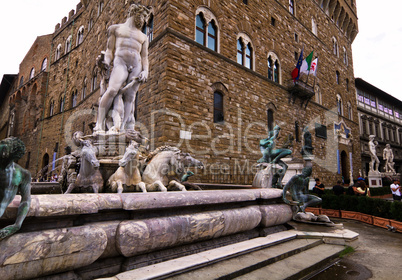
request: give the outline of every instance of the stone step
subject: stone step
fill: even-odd
[[[121,273],[111,278],[103,278],[108,280],[159,279],[168,279],[174,280],[184,279],[201,280],[217,279],[299,279],[312,272],[323,268],[344,249],[344,245],[329,245],[324,243],[322,238],[300,238],[300,232],[290,230],[288,231],[269,235],[265,237],[258,238],[203,252],[136,269]]]
[[[318,239],[296,239],[270,247],[251,252],[225,260],[223,260],[211,265],[185,273],[175,276],[163,278],[163,279],[176,280],[181,280],[190,279],[194,280],[231,279],[243,275],[246,277],[249,273],[274,263],[279,262],[299,253],[322,244],[322,241]],[[250,280],[255,278],[246,278]]]
[[[338,257],[340,253],[344,250],[344,246],[336,245],[322,244],[318,246],[291,256],[287,258],[248,273],[238,277],[232,278],[220,278],[223,279],[250,280],[251,279],[255,280],[260,279],[280,280],[284,279],[291,280],[308,279],[308,275],[313,275],[335,261]]]

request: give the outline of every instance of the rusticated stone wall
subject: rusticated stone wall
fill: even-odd
[[[240,190],[127,194],[80,194],[58,195],[33,195],[30,211],[19,232],[0,242],[0,273],[2,280],[11,279],[29,279],[61,273],[69,279],[91,279],[117,273],[165,260],[261,236],[265,236],[264,232],[285,230],[284,224],[292,219],[291,207],[281,202],[282,191],[277,189],[264,190]],[[17,196],[0,221],[0,227],[13,223],[21,197]]]
[[[351,130],[353,136],[359,135],[357,117],[351,44],[358,30],[357,25],[356,5],[350,1],[338,0],[295,1],[295,14],[290,14],[287,0],[251,1],[246,6],[242,1],[170,0],[166,1],[142,0],[137,2],[153,8],[153,40],[149,46],[150,69],[149,81],[141,87],[138,97],[138,127],[151,141],[151,149],[166,144],[180,146],[185,152],[191,152],[206,165],[204,172],[191,179],[206,182],[212,179],[211,173],[244,173],[248,174],[255,173],[254,165],[260,156],[258,141],[267,136],[267,110],[272,109],[274,113],[274,122],[282,126],[282,134],[277,146],[282,145],[286,136],[291,133],[296,137],[295,122],[299,124],[299,141],[294,143],[293,156],[301,160],[302,130],[304,126],[309,125],[312,136],[315,158],[313,176],[321,178],[324,184],[331,185],[342,177],[337,171],[337,152],[343,150],[352,157],[354,177],[357,177],[360,164],[360,144],[357,137],[352,138],[351,145],[344,147],[339,145],[334,134],[334,123],[344,122]],[[57,145],[57,157],[63,156],[63,147],[70,144],[71,134],[77,130],[83,130],[85,134],[90,134],[97,108],[100,77],[96,72],[95,59],[106,46],[108,26],[125,21],[130,0],[104,1],[103,11],[99,10],[99,1],[91,0],[79,5],[62,23],[57,25],[48,52],[50,61],[48,90],[44,104],[44,117],[37,134],[31,134],[26,130],[26,137],[38,139],[27,143],[27,151],[32,153],[30,169],[34,176],[42,167],[46,152],[51,158]],[[290,74],[296,64],[296,57],[304,47],[304,58],[312,51],[319,58],[317,78],[309,77],[309,84],[315,86],[321,94],[320,101],[313,97],[305,110],[297,98],[294,104],[289,97],[288,84],[291,79]],[[196,11],[201,8],[215,16],[218,32],[218,51],[213,51],[195,42],[195,23]],[[253,68],[248,69],[237,63],[237,39],[240,34],[245,34],[250,38],[253,49]],[[213,123],[213,99],[215,89],[223,93],[224,111],[224,123]],[[268,54],[274,54],[279,60],[279,83],[268,80]],[[314,127],[316,123],[326,126],[328,135],[327,139],[316,137]],[[238,184],[242,183],[237,176],[226,176],[221,182]],[[65,53],[65,41],[72,35],[72,51]],[[343,114],[337,114],[337,94],[342,98]],[[82,44],[77,44],[78,31],[84,27],[84,38]],[[55,61],[55,51],[58,45],[62,46],[61,57]],[[72,96],[76,91],[78,95],[76,107],[72,107]],[[55,101],[55,112],[53,116],[49,115],[50,104]],[[61,98],[65,99],[64,111],[59,111]],[[347,103],[352,106],[352,117],[347,114]],[[317,24],[317,32],[313,34],[312,21]],[[337,51],[335,54],[333,39],[337,40]],[[27,73],[30,69],[21,69],[21,73]],[[20,161],[26,163],[28,154]],[[339,84],[335,79],[339,72]],[[94,76],[98,80],[92,85]]]

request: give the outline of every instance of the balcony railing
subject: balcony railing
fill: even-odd
[[[300,99],[301,101],[301,106],[305,108],[307,107],[308,103],[311,99],[311,98],[315,96],[314,87],[309,85],[306,83],[300,80],[295,83],[292,79],[287,82],[287,89],[289,93],[289,102],[293,102],[293,104],[295,103],[296,99]]]

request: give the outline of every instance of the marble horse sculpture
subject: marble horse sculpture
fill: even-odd
[[[142,182],[140,170],[139,143],[132,141],[126,148],[123,158],[119,160],[119,167],[113,175],[107,180],[106,187],[108,188],[113,192],[121,193],[125,191],[141,190],[143,192],[147,192],[145,183]]]
[[[149,155],[146,161],[147,166],[146,166],[142,176],[143,182],[145,182],[147,186],[147,190],[154,190],[167,191],[167,189],[178,189],[182,191],[186,191],[186,187],[174,178],[181,178],[185,172],[185,168],[192,166],[199,168],[203,168],[203,163],[193,158],[190,154],[181,152],[177,147],[163,146],[158,148]]]
[[[77,187],[82,188],[92,188],[94,193],[102,192],[103,188],[103,179],[99,169],[100,164],[96,157],[96,149],[89,140],[81,140],[82,146],[80,157],[81,163],[78,176],[74,183],[70,184],[65,194],[70,193]]]
[[[16,220],[14,224],[7,226],[0,230],[0,240],[1,240],[13,234],[19,230],[29,210],[31,202],[31,175],[29,171],[23,168],[16,163],[15,162],[25,154],[25,145],[20,139],[13,137],[0,140],[0,217],[2,217],[7,207],[13,200],[18,192],[21,196],[21,200],[18,209]]]

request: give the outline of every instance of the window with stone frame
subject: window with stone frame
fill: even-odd
[[[98,87],[97,82],[97,68],[96,66],[93,70],[93,73],[91,83],[91,91],[95,91],[97,88]]]
[[[69,53],[71,51],[72,47],[72,36],[70,35],[67,39],[65,45],[65,54]]]
[[[342,99],[340,95],[338,94],[336,98],[337,100],[337,111],[338,115],[342,115],[341,116],[343,115],[343,110]]]
[[[315,97],[315,102],[321,105],[322,105],[322,96],[321,92],[320,87],[319,85],[316,85],[314,89]]]
[[[333,48],[333,54],[338,57],[339,52],[338,47],[338,43],[336,38],[334,37],[332,38]]]
[[[56,49],[55,57],[55,61],[59,60],[61,56],[62,46],[60,43]]]
[[[343,47],[343,61],[345,65],[348,65],[348,58],[347,51],[345,47]]]
[[[48,60],[49,59],[45,58],[44,59],[41,66],[41,71],[46,71],[47,70]]]
[[[253,69],[253,48],[251,44],[251,41],[248,36],[243,33],[241,33],[238,38],[237,43],[237,62],[242,65],[250,69]]]
[[[94,12],[92,11],[91,10],[90,17],[88,23],[88,31],[89,31],[93,28],[93,24],[94,24],[93,20],[94,14],[93,16]]]
[[[346,91],[349,91],[349,79],[345,79]]]
[[[362,133],[363,135],[367,135],[366,122],[366,121],[362,116],[361,121],[361,125]]]
[[[98,9],[98,15],[99,17],[102,12],[104,8],[104,1],[102,0],[99,2]]]
[[[268,109],[267,112],[267,125],[268,131],[273,131],[274,125],[274,111],[272,109]]]
[[[199,13],[196,17],[196,42],[202,45],[205,45],[206,39],[206,22],[204,18],[203,13]]]
[[[54,114],[54,108],[55,104],[54,100],[51,100],[49,106],[49,117],[53,116]]]
[[[336,82],[339,86],[340,82],[340,75],[339,71],[336,71]]]
[[[78,93],[76,89],[75,91],[73,91],[72,95],[71,108],[73,108],[77,106],[78,102]]]
[[[268,55],[267,66],[268,64],[268,79],[269,79],[277,83],[280,83],[280,63],[278,58],[276,54],[272,52],[271,51]]]
[[[224,122],[224,97],[222,93],[218,91],[215,91],[214,94],[214,123],[220,123]]]
[[[87,91],[87,78],[85,77],[83,81],[82,94],[82,99],[83,101],[86,97]]]
[[[151,14],[147,22],[145,22],[143,28],[142,27],[142,32],[148,36],[148,41],[151,42],[152,42],[153,38],[154,21],[154,17],[152,13]]]
[[[316,23],[314,18],[312,18],[312,32],[316,37],[318,34],[318,28],[317,23]]]
[[[59,100],[59,111],[60,113],[64,111],[64,107],[65,101],[64,96],[62,95]]]
[[[348,115],[348,119],[353,120],[353,115],[352,106],[350,102],[348,102],[347,105]]]
[[[35,68],[33,67],[30,72],[29,80],[33,79],[35,75]]]
[[[82,25],[79,29],[78,34],[77,32],[77,37],[76,46],[77,46],[83,43],[84,37],[84,33],[85,27],[83,26]]]
[[[289,12],[294,15],[295,15],[295,1],[293,0],[289,0]]]
[[[219,33],[217,20],[214,14],[208,9],[204,7],[199,7],[196,12],[196,20],[195,41],[202,45],[203,45],[214,51],[218,52],[218,33]]]

